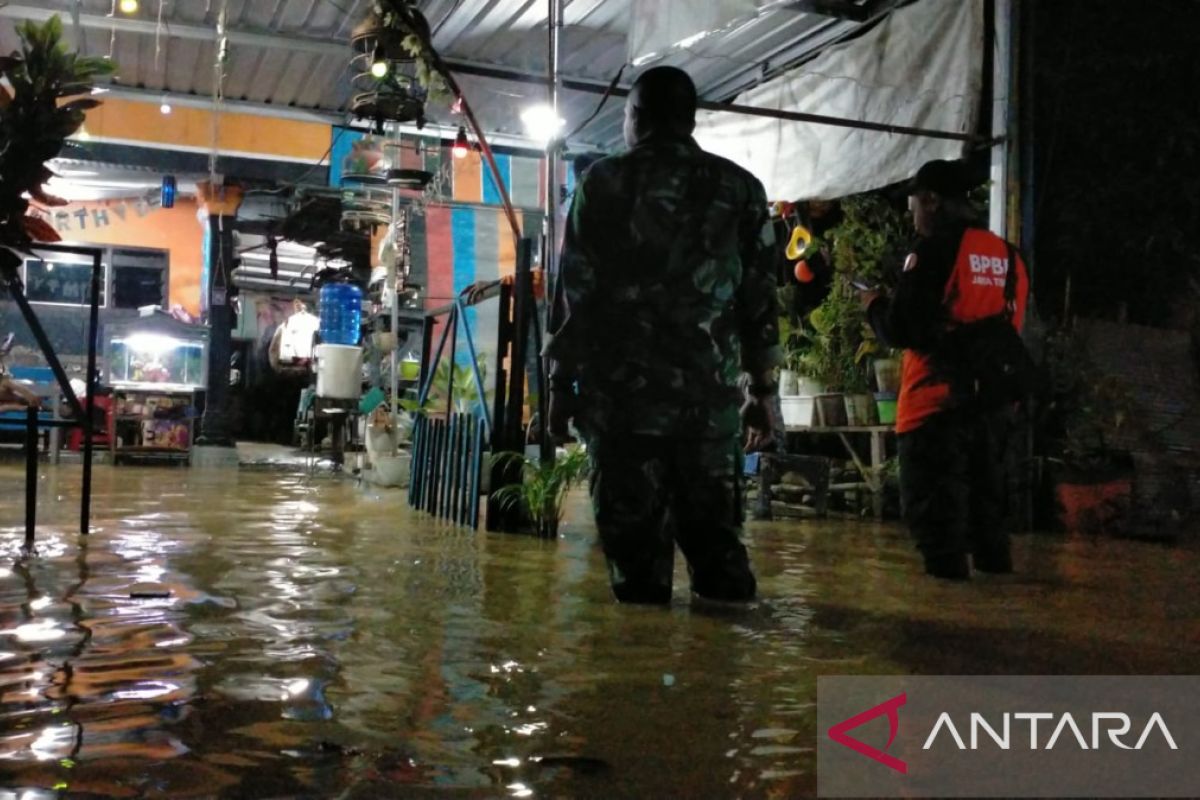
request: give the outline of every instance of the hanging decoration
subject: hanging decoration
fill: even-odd
[[[51,227],[60,234],[78,234],[122,224],[144,218],[164,207],[162,191],[152,191],[143,196],[126,200],[116,200],[100,201],[49,208],[30,206],[29,216]]]

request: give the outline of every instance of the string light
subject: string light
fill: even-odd
[[[470,151],[470,143],[468,139],[465,127],[460,127],[457,134],[456,139],[452,148],[452,155],[457,159],[466,158]]]

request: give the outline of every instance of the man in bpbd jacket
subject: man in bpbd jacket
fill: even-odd
[[[909,206],[920,241],[906,261],[892,297],[869,291],[862,296],[873,328],[885,343],[905,349],[896,421],[904,512],[929,574],[946,579],[968,579],[971,565],[981,572],[1004,573],[1013,570],[1008,535],[1004,527],[1004,452],[1012,415],[1011,406],[997,397],[965,397],[951,390],[951,378],[937,355],[947,333],[957,327],[1007,313],[1018,332],[1023,324],[1029,281],[1024,263],[1006,241],[975,224],[975,213],[966,195],[973,184],[962,162],[934,161],[923,166],[909,184]],[[1017,269],[1011,303],[1005,290],[1010,269]]]

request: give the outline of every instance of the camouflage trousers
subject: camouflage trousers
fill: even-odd
[[[682,440],[645,436],[608,436],[592,437],[588,442],[592,464],[591,493],[597,526],[608,565],[614,593],[621,602],[668,603],[671,597],[675,543],[686,556],[693,592],[709,599],[736,601],[753,599],[757,586],[740,536],[743,518],[741,496],[742,453],[737,440]]]
[[[904,515],[929,573],[946,577],[965,577],[968,573],[968,554],[972,556],[976,570],[992,572],[1011,572],[1010,541],[1005,525],[1006,493],[1005,450],[1013,416],[1007,411],[963,409],[937,413],[920,427],[899,437],[900,481]]]

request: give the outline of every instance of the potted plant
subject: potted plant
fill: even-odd
[[[436,366],[431,387],[425,403],[421,405],[415,399],[405,398],[400,400],[401,408],[413,414],[419,414],[442,419],[446,412],[447,397],[450,396],[451,376],[453,376],[452,412],[457,413],[466,413],[474,410],[477,406],[480,396],[476,384],[473,370],[469,364],[455,364],[450,358],[444,358]],[[485,384],[487,379],[486,363],[481,359],[479,365],[480,375]]]
[[[21,42],[21,51],[0,58],[0,75],[12,89],[0,85],[0,159],[0,247],[0,266],[11,272],[21,265],[21,258],[7,248],[24,249],[35,240],[56,241],[58,237],[53,228],[27,214],[31,199],[47,206],[64,205],[65,201],[47,195],[43,187],[54,175],[45,163],[58,156],[68,138],[83,126],[86,112],[100,104],[90,96],[95,78],[111,73],[115,65],[103,59],[81,57],[67,51],[62,42],[63,28],[59,17],[53,16],[43,24],[28,22],[17,26],[16,32]]]
[[[893,282],[896,265],[902,263],[910,238],[904,215],[880,193],[868,193],[844,199],[841,203],[842,221],[826,234],[819,246],[830,252],[834,270],[834,281],[828,297],[810,316],[812,330],[802,359],[808,372],[837,394],[830,393],[818,397],[818,414],[823,424],[869,425],[877,422],[879,401],[894,403],[894,396],[883,395],[878,400],[870,394],[872,359],[883,361],[876,375],[882,372],[892,385],[897,382],[892,352],[874,337],[851,281],[863,280],[883,286]],[[881,387],[880,392],[895,391],[896,386]]]
[[[583,448],[576,448],[551,461],[541,461],[516,453],[500,453],[493,459],[496,466],[520,468],[521,482],[499,488],[492,495],[492,499],[501,510],[518,512],[528,521],[536,535],[542,538],[555,538],[564,512],[563,504],[569,491],[587,476],[590,466],[587,454]]]
[[[1047,458],[1058,523],[1067,531],[1093,533],[1125,533],[1132,506],[1133,474],[1130,444],[1149,435],[1141,428],[1137,404],[1131,387],[1119,378],[1104,374],[1088,356],[1085,344],[1077,332],[1065,328],[1048,337],[1046,349],[1046,370],[1051,382],[1051,402],[1043,424],[1050,443]]]

